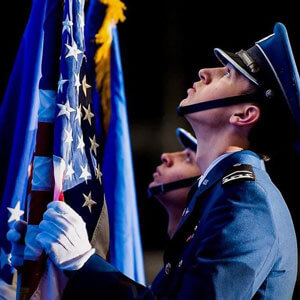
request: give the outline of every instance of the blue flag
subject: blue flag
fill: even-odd
[[[10,245],[6,238],[6,234],[16,219],[24,218],[25,202],[28,180],[28,167],[31,162],[34,146],[37,124],[37,113],[39,105],[38,82],[41,72],[42,45],[44,37],[42,27],[45,16],[46,0],[34,0],[32,4],[32,8],[29,21],[25,30],[14,66],[0,110],[0,163],[1,167],[0,178],[0,245],[1,264],[0,267],[0,278],[4,280],[8,283],[11,283],[13,271],[9,261],[10,253]]]

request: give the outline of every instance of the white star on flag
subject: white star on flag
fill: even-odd
[[[78,142],[77,150],[78,149],[80,149],[82,154],[83,154],[83,150],[85,145],[83,140],[83,136],[81,135],[82,136],[77,136]]]
[[[13,208],[7,207],[8,210],[11,214],[8,220],[8,222],[19,220],[20,220],[20,218],[24,213],[24,211],[20,209],[20,202],[19,200],[16,204],[15,208]]]
[[[65,104],[56,104],[59,106],[60,110],[57,116],[57,117],[59,116],[66,115],[66,116],[70,121],[70,114],[73,112],[75,112],[75,108],[74,110],[70,105],[69,100],[68,98]]]
[[[63,90],[63,84],[69,80],[64,80],[62,76],[62,74],[60,74],[60,77],[58,83],[58,93],[61,92],[62,94]]]
[[[87,110],[85,106],[83,106],[83,108],[85,112],[84,120],[88,120],[88,121],[91,126],[91,118],[95,116],[94,115],[91,111],[90,105],[89,103],[88,108]]]
[[[80,166],[82,171],[82,172],[79,178],[82,178],[87,182],[88,177],[92,175],[88,172],[87,167],[88,169],[88,167],[87,163],[85,167]]]
[[[65,20],[62,22],[63,25],[62,34],[66,29],[70,34],[71,30],[71,26],[73,26],[73,22],[69,20],[69,16],[67,15]]]
[[[86,79],[86,75],[84,75],[82,82],[82,88],[85,95],[86,97],[87,95],[87,88],[90,88],[91,86],[87,84]]]
[[[92,200],[91,195],[91,191],[88,196],[84,194],[81,194],[84,196],[85,200],[84,204],[81,206],[83,207],[87,206],[89,209],[90,213],[92,213],[91,208],[92,210],[92,205],[98,204],[96,202]]]
[[[77,93],[78,95],[79,93],[79,88],[81,85],[80,81],[79,74],[76,74],[75,72],[75,82],[74,86],[76,87]]]
[[[71,46],[67,44],[65,44],[69,51],[65,57],[66,58],[73,56],[77,62],[78,57],[78,54],[84,53],[82,51],[78,49],[77,45],[74,40],[73,42],[73,45]]]
[[[89,139],[91,143],[90,149],[94,152],[95,156],[97,155],[97,149],[99,146],[99,144],[97,144],[95,135],[94,135],[92,140],[89,136]]]
[[[75,172],[72,165],[72,160],[69,165],[68,163],[66,174],[65,176],[70,178],[69,179],[71,182],[73,178],[72,177],[74,176],[72,176]]]
[[[63,140],[67,143],[71,144],[73,140],[72,135],[72,130],[71,128],[69,132],[67,129],[64,129],[64,131],[66,135],[65,140]]]
[[[103,174],[102,173],[100,170],[100,167],[98,163],[96,170],[96,177],[99,181],[101,185],[102,183],[102,182],[101,178]]]

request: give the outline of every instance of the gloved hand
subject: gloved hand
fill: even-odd
[[[7,239],[11,242],[12,246],[11,253],[11,264],[16,268],[21,267],[23,264],[24,259],[25,241],[24,241],[26,233],[27,228],[27,224],[25,221],[19,220],[14,222],[13,228],[8,231],[7,234]]]
[[[64,202],[58,201],[53,201],[47,205],[47,210],[44,214],[43,219],[39,226],[40,233],[38,234],[36,238],[55,265],[64,270],[79,270],[95,251],[91,246],[88,239],[88,235],[86,229],[86,225],[82,218],[68,205]]]

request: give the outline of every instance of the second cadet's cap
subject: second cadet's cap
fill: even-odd
[[[176,130],[176,134],[179,141],[181,145],[185,148],[189,148],[193,151],[196,152],[197,150],[197,142],[196,138],[192,136],[189,132],[182,128],[177,128]]]
[[[254,46],[247,50],[241,50],[235,53],[222,50],[218,48],[214,49],[215,54],[220,61],[225,65],[229,63],[259,88],[263,93],[267,101],[273,101],[275,99],[285,99],[285,104],[289,109],[295,120],[300,133],[300,82],[297,68],[289,40],[287,31],[284,25],[280,23],[276,23],[274,27],[274,33],[261,40],[256,42]]]

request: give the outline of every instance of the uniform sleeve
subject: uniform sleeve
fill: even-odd
[[[235,185],[223,187],[220,198],[209,209],[207,214],[202,216],[200,227],[201,231],[197,240],[193,241],[196,245],[197,250],[195,258],[184,272],[182,283],[178,290],[177,299],[191,299],[205,299],[209,300],[218,299],[251,299],[255,292],[259,288],[270,271],[276,254],[277,244],[272,216],[272,210],[268,203],[266,194],[260,185],[253,181],[247,181]]]
[[[92,300],[109,300],[107,299],[121,300],[138,299],[149,300],[153,299],[150,290],[127,277],[98,255],[94,254],[79,271],[68,272],[69,281],[64,291],[62,300],[83,300],[87,299]]]

